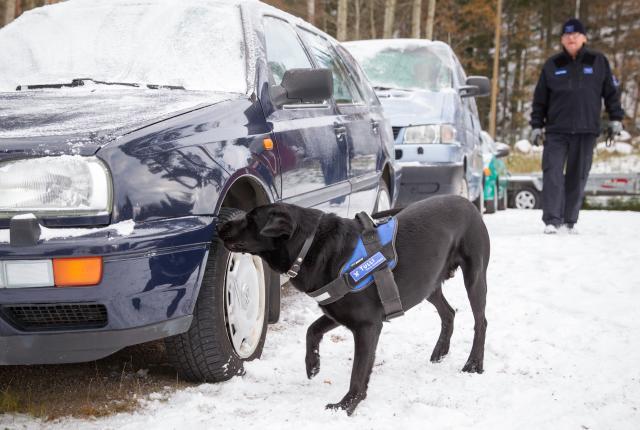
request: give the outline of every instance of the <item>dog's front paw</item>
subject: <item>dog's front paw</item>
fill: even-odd
[[[462,369],[463,372],[474,373],[482,374],[484,370],[483,369],[483,364],[482,360],[476,359],[469,359]]]
[[[355,395],[347,394],[339,403],[327,404],[325,408],[329,410],[345,410],[348,416],[351,416],[354,412],[359,403],[366,397],[366,394],[357,394]]]
[[[306,372],[309,379],[311,379],[319,373],[320,369],[320,357],[318,353],[313,352],[306,355],[305,361],[306,367]]]

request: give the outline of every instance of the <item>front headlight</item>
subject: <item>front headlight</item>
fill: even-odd
[[[456,131],[451,124],[439,124],[437,125],[433,125],[411,126],[406,128],[404,136],[403,143],[410,144],[450,143],[455,143]]]
[[[111,181],[108,169],[97,157],[66,156],[37,158],[0,162],[0,218],[10,218],[19,213],[32,213],[42,216],[62,217],[67,216],[93,216],[110,214],[111,205]]]

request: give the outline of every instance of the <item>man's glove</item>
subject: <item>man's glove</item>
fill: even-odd
[[[609,135],[614,136],[620,134],[623,129],[622,123],[619,121],[610,121],[608,127],[608,131]]]
[[[530,142],[535,146],[539,146],[542,142],[544,138],[543,133],[543,129],[541,128],[533,128],[530,135]]]

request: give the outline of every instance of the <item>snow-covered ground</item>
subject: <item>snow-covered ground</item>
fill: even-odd
[[[367,397],[353,416],[324,410],[325,403],[338,401],[348,388],[353,347],[351,334],[341,328],[329,333],[321,345],[321,371],[315,379],[307,381],[304,368],[304,337],[307,326],[321,313],[313,301],[297,292],[284,298],[281,322],[270,327],[262,360],[246,364],[246,375],[221,384],[207,384],[164,395],[153,395],[135,414],[122,414],[93,421],[69,419],[46,424],[47,428],[128,429],[261,429],[378,429],[401,428],[458,429],[640,429],[640,213],[583,211],[579,223],[580,235],[543,236],[539,211],[510,210],[485,217],[492,241],[492,254],[488,277],[488,324],[484,375],[471,375],[460,372],[471,348],[473,321],[460,274],[445,284],[444,293],[457,312],[450,353],[439,365],[428,361],[439,332],[439,320],[434,308],[427,302],[384,327]],[[27,417],[1,416],[0,428],[35,428],[46,425]]]

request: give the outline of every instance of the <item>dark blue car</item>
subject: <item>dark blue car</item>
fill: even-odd
[[[256,1],[187,0],[170,4],[141,0],[117,0],[97,3],[73,0],[31,11],[0,31],[0,364],[70,363],[98,359],[133,344],[164,338],[171,362],[186,379],[214,381],[227,379],[242,371],[242,362],[260,357],[268,323],[279,319],[280,277],[257,257],[227,252],[215,238],[216,222],[265,203],[283,201],[349,216],[361,211],[383,210],[392,206],[397,176],[392,164],[393,136],[376,96],[356,62],[337,42],[305,22]]]

